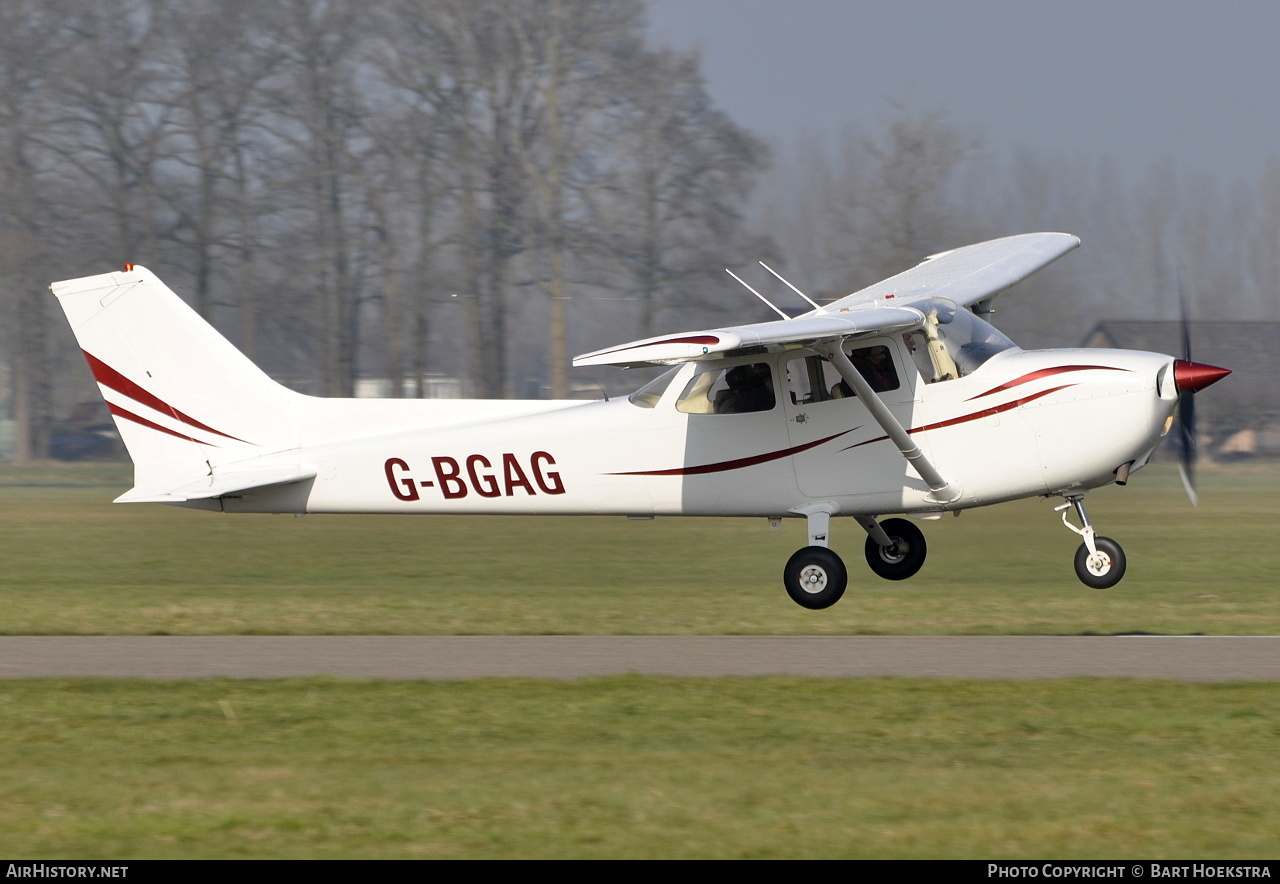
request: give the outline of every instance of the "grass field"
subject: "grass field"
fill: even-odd
[[[218,681],[157,683],[50,681],[0,683],[0,853],[12,858],[269,857],[347,858],[516,857],[917,857],[1257,859],[1280,856],[1280,778],[1274,750],[1280,729],[1275,685],[1215,685],[1097,680],[1022,682],[788,679],[670,679],[627,677],[558,683],[496,678],[465,682]]]
[[[764,520],[575,518],[330,516],[228,516],[161,506],[110,504],[131,483],[128,467],[110,465],[0,468],[0,632],[11,634],[566,634],[1079,634],[1083,633],[1280,634],[1279,548],[1280,466],[1265,464],[1204,469],[1201,508],[1190,507],[1172,468],[1145,469],[1127,488],[1106,488],[1089,496],[1090,514],[1101,533],[1118,539],[1129,553],[1129,575],[1114,590],[1089,590],[1075,579],[1070,562],[1079,540],[1062,526],[1050,500],[1021,501],[924,524],[931,557],[918,577],[898,584],[877,579],[862,563],[863,533],[849,519],[834,522],[833,545],[850,566],[851,588],[839,605],[813,613],[793,605],[781,590],[780,567],[804,541],[800,519],[772,533]]]

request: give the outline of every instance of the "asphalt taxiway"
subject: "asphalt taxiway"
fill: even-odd
[[[828,677],[869,677],[886,676],[996,679],[1112,677],[1206,681],[1280,681],[1280,636],[962,636],[99,636],[0,636],[0,678],[90,677],[160,679],[224,677],[271,678],[318,676],[411,680],[513,676],[564,679],[630,673],[678,676],[756,676],[776,674]]]

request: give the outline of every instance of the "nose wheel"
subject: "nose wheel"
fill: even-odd
[[[1061,511],[1064,525],[1081,536],[1084,541],[1077,550],[1074,559],[1075,573],[1082,583],[1093,588],[1105,589],[1116,585],[1124,576],[1128,563],[1123,549],[1115,540],[1097,534],[1089,521],[1083,505],[1083,495],[1065,495],[1066,502],[1056,507],[1055,511]],[[1067,512],[1071,507],[1075,509],[1083,527],[1078,528],[1068,521]]]
[[[1107,537],[1098,536],[1094,538],[1095,549],[1091,552],[1086,544],[1081,544],[1075,555],[1075,570],[1079,579],[1088,586],[1095,588],[1108,588],[1118,583],[1124,574],[1127,564],[1124,552],[1118,543]]]

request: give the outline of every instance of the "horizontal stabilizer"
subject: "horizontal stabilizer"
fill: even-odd
[[[315,478],[317,474],[314,469],[294,467],[272,467],[215,473],[176,487],[165,486],[134,489],[116,499],[115,503],[178,503],[191,500],[214,499],[225,495],[258,488],[291,484]]]

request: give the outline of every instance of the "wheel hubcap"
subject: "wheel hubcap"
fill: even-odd
[[[1086,561],[1086,568],[1094,577],[1101,577],[1106,575],[1110,570],[1112,565],[1112,561],[1109,555],[1100,551],[1095,554],[1088,557]]]
[[[904,561],[910,548],[899,538],[893,538],[893,545],[886,547],[880,547],[879,552],[881,559],[887,563],[892,564],[897,564]]]
[[[813,594],[819,593],[825,589],[828,581],[825,569],[816,565],[810,565],[802,569],[799,576],[799,584],[806,593]]]

